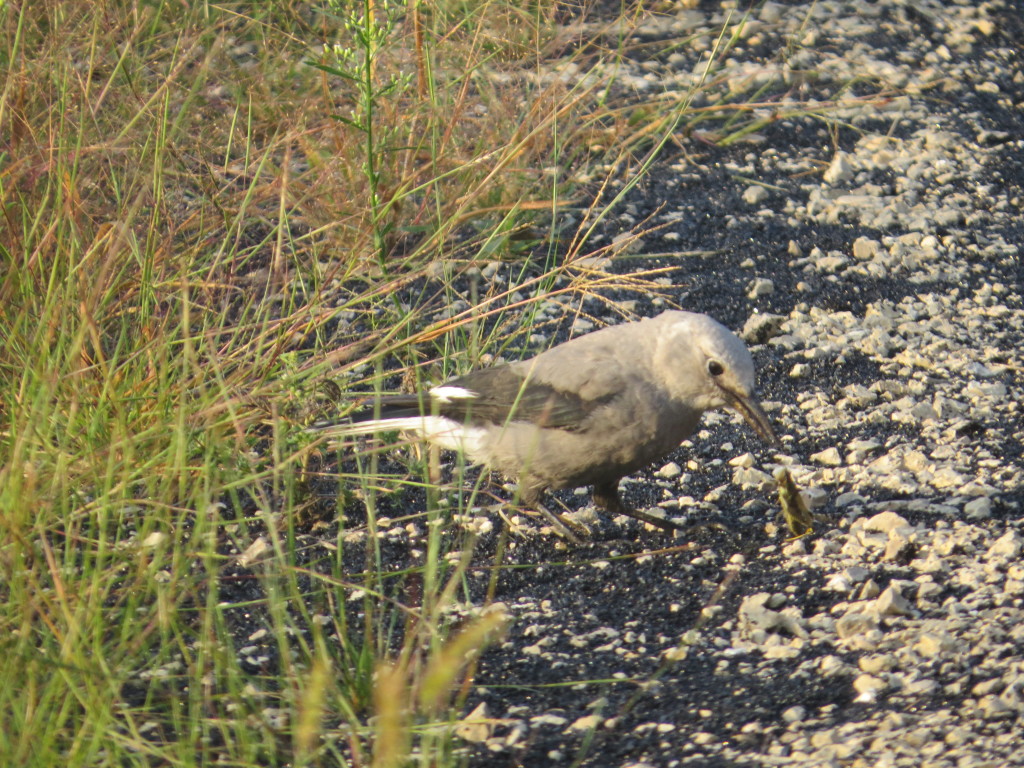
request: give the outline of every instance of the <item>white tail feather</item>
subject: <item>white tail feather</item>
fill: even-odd
[[[321,430],[331,435],[339,437],[356,436],[395,431],[411,432],[431,443],[446,449],[462,452],[475,461],[480,452],[485,435],[485,428],[463,424],[441,416],[432,415],[395,418],[384,418],[353,423],[332,425]]]
[[[478,394],[462,387],[451,385],[441,385],[430,390],[431,397],[439,403],[443,404],[452,402],[454,400],[476,399]]]

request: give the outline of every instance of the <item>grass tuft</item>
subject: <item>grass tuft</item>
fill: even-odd
[[[349,396],[447,376],[495,358],[524,355],[527,330],[545,330],[539,306],[556,299],[585,316],[585,301],[622,291],[657,292],[662,268],[615,276],[601,266],[656,224],[642,224],[624,240],[595,247],[591,235],[658,158],[694,131],[728,144],[757,129],[765,110],[717,76],[740,29],[726,30],[691,91],[641,103],[617,82],[636,17],[590,27],[561,65],[589,69],[588,77],[560,77],[547,59],[569,49],[558,4],[393,2],[244,4],[43,0],[0,4],[0,426],[0,760],[11,765],[389,765],[458,762],[458,727],[480,650],[500,634],[505,614],[485,608],[456,621],[476,538],[452,520],[471,517],[485,490],[453,495],[437,485],[430,458],[410,449],[328,454],[301,431],[323,408],[350,408]],[[422,558],[412,563],[389,560],[387,532],[402,525],[422,532]],[[483,268],[501,270],[502,281],[482,279]]]

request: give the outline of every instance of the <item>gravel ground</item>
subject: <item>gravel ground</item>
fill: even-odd
[[[1021,278],[1024,87],[1022,6],[1009,3],[825,2],[765,6],[755,12],[730,60],[726,81],[744,89],[785,72],[797,97],[811,98],[862,78],[892,89],[892,97],[843,107],[837,131],[811,115],[784,117],[728,151],[688,144],[684,153],[667,154],[602,233],[608,240],[644,221],[663,226],[634,245],[642,259],[617,261],[619,271],[682,264],[667,293],[683,308],[707,312],[743,332],[753,345],[768,408],[785,439],[782,451],[769,451],[729,416],[715,417],[665,465],[625,482],[626,498],[692,524],[724,524],[672,541],[629,520],[598,520],[579,493],[561,498],[596,532],[590,545],[564,550],[548,536],[518,541],[509,559],[526,567],[501,578],[497,596],[515,620],[503,644],[485,654],[469,708],[494,720],[464,731],[474,765],[709,766],[945,766],[1024,765],[1024,550],[1022,472],[1024,337]],[[638,34],[650,58],[629,61],[623,80],[641,99],[688,84],[726,16],[722,7],[706,4],[644,22]],[[786,465],[820,516],[813,535],[791,541],[777,520],[771,472]],[[586,77],[582,69],[554,67],[553,76]],[[639,299],[638,313],[656,312],[661,301]],[[689,45],[654,45],[696,33]],[[778,54],[793,42],[785,65]]]
[[[495,595],[513,620],[504,641],[484,654],[466,711],[475,713],[461,729],[469,765],[702,766],[1024,766],[1024,530],[1021,397],[1024,390],[1024,320],[1020,257],[1024,171],[1024,8],[1019,2],[947,3],[930,0],[821,0],[815,3],[767,3],[753,13],[716,89],[752,93],[760,85],[786,78],[763,97],[802,99],[887,92],[828,112],[838,125],[811,114],[784,115],[724,151],[692,137],[662,156],[647,181],[633,189],[591,244],[599,246],[646,222],[657,226],[608,268],[623,273],[658,266],[677,267],[662,285],[672,304],[710,314],[743,333],[753,347],[766,407],[784,438],[781,451],[767,449],[733,417],[717,413],[663,465],[623,481],[625,500],[697,526],[692,536],[671,538],[629,520],[597,517],[582,491],[557,496],[594,535],[575,548],[526,520],[511,540]],[[726,20],[726,3],[704,3],[643,21],[637,57],[623,62],[621,98],[646,99],[688,88]],[[772,471],[787,466],[818,515],[813,534],[793,540],[778,519]],[[427,533],[413,523],[387,530],[382,544],[396,563],[408,563]],[[479,565],[492,563],[499,521],[483,511],[463,522],[480,532]],[[474,570],[462,614],[480,612],[491,572]],[[659,312],[664,298],[617,296],[640,315]],[[572,80],[589,76],[580,61],[552,66],[550,76]],[[598,35],[597,24],[568,26],[565,39]],[[584,305],[597,322],[616,320],[599,300]],[[500,284],[508,267],[492,264],[482,275]],[[552,300],[545,315],[560,319],[568,308]]]

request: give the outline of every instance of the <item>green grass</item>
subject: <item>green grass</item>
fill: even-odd
[[[355,455],[356,469],[334,473],[332,459],[301,428],[342,390],[375,391],[404,374],[412,381],[460,372],[495,354],[522,355],[522,317],[533,318],[536,302],[558,295],[578,300],[614,287],[651,290],[656,271],[623,279],[572,265],[593,251],[586,236],[690,121],[710,121],[715,111],[692,112],[686,99],[626,107],[609,96],[615,73],[581,86],[531,78],[556,31],[554,12],[502,2],[402,5],[367,2],[319,12],[307,2],[248,4],[42,0],[0,4],[0,214],[0,737],[0,764],[21,766],[378,765],[440,764],[458,763],[453,732],[475,669],[474,655],[501,632],[506,616],[482,610],[455,630],[445,612],[462,593],[473,537],[454,528],[424,460],[397,477],[383,473],[378,452]],[[427,523],[423,562],[388,571],[377,536],[380,507],[425,488],[426,505],[408,519]],[[757,124],[741,97],[717,124],[726,140]],[[462,280],[468,270],[494,260],[512,265],[507,286]],[[366,510],[366,523],[333,525],[351,504]],[[628,43],[586,52],[613,63]],[[317,495],[328,469],[337,502]],[[270,658],[252,665],[241,660],[248,645]],[[574,176],[586,175],[598,192],[593,204]],[[558,231],[566,209],[578,220],[572,231]],[[456,299],[466,305],[451,317],[440,313]],[[456,511],[476,502],[456,496]]]

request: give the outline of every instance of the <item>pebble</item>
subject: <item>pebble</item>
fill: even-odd
[[[772,595],[765,593],[758,593],[745,598],[741,603],[738,614],[740,626],[744,628],[744,632],[757,641],[767,639],[765,633],[779,630],[794,636],[803,637],[806,633],[799,618],[798,612],[773,610],[769,605],[772,600]]]
[[[750,205],[756,205],[765,201],[769,196],[769,192],[765,187],[758,185],[750,185],[742,194],[743,200]]]
[[[863,522],[863,529],[867,531],[874,531],[887,533],[897,528],[909,526],[906,519],[895,513],[890,511],[886,511],[875,515]]]
[[[749,316],[740,333],[741,338],[749,344],[763,344],[780,335],[786,318],[780,315],[768,313],[756,313]]]
[[[772,294],[775,290],[774,281],[764,278],[757,278],[748,286],[747,293],[748,298],[755,299]]]
[[[877,618],[873,615],[866,613],[852,612],[845,615],[835,622],[835,628],[836,632],[839,639],[847,639],[864,633],[876,627],[878,622]]]
[[[655,472],[656,476],[665,479],[673,479],[679,477],[682,473],[681,467],[675,462],[669,462]]]
[[[695,697],[673,723],[652,712],[640,747],[623,747],[622,765],[786,764],[789,768],[841,765],[976,768],[1019,762],[1019,720],[1024,708],[1024,589],[1020,449],[1024,319],[1019,281],[1020,244],[1012,239],[1022,204],[1005,186],[1020,139],[986,111],[1001,98],[1014,116],[1024,79],[1005,67],[1015,53],[999,23],[1014,9],[1001,0],[984,3],[925,3],[929,38],[914,35],[921,22],[892,0],[819,0],[803,16],[771,1],[754,10],[716,74],[722,90],[706,85],[697,106],[714,104],[729,88],[783,81],[794,99],[865,76],[894,89],[892,98],[844,101],[832,115],[857,130],[831,144],[826,130],[796,153],[763,137],[721,157],[737,210],[722,211],[724,230],[744,219],[802,234],[766,255],[755,240],[744,244],[732,276],[739,301],[729,311],[731,323],[747,315],[741,334],[767,373],[759,382],[778,404],[770,410],[802,488],[815,490],[823,519],[807,537],[758,543],[741,563],[729,561],[734,550],[703,544],[650,577],[679,590],[677,618],[688,628],[700,621],[680,666],[699,655],[709,662],[722,691]],[[694,40],[641,67],[623,61],[622,86],[647,98],[698,82],[697,50],[712,51],[722,9],[686,1],[660,17],[643,17],[639,40]],[[696,517],[740,510],[751,495],[775,493],[763,448],[700,451],[696,437],[694,454],[680,460],[694,485],[676,508]],[[635,672],[619,665],[645,632],[647,649],[678,648],[680,639],[644,626],[620,627],[620,634],[575,647],[555,631],[529,642],[539,653],[523,661],[525,670],[577,680],[595,678],[584,657],[599,656],[624,680]],[[613,584],[625,563],[603,553],[584,604],[596,617],[580,638],[599,626],[591,601]],[[787,39],[799,42],[784,66],[753,60],[750,53]],[[759,715],[739,714],[732,703],[754,695],[752,681],[778,698]],[[574,709],[557,726],[580,737],[592,727],[616,728]],[[682,158],[665,177],[675,191],[704,169]],[[730,562],[730,610],[706,602],[720,587],[723,563]],[[785,193],[758,183],[761,170],[787,173]],[[815,131],[815,123],[778,114],[779,128]],[[671,461],[655,473],[661,481],[681,478],[685,469]],[[698,485],[705,472],[731,472],[731,487],[720,478]],[[777,257],[786,262],[786,277],[766,268]],[[635,209],[621,223],[625,229],[644,219]],[[776,383],[799,396],[783,399],[770,389]],[[766,509],[744,509],[743,516],[761,521]],[[753,301],[783,314],[754,313]],[[622,604],[623,624],[635,606]],[[552,661],[562,646],[574,652]],[[546,743],[544,733],[521,738]]]
[[[910,616],[915,614],[916,612],[913,606],[901,593],[895,586],[891,585],[878,596],[875,602],[875,611],[881,616]]]
[[[999,558],[1009,560],[1018,558],[1021,552],[1022,544],[1022,540],[1015,530],[1010,530],[1003,535],[993,543],[987,552],[987,558]]]
[[[755,462],[755,458],[753,454],[749,452],[747,452],[729,460],[729,465],[735,467],[749,468],[753,466]]]
[[[837,448],[831,447],[817,453],[811,454],[809,458],[813,461],[828,466],[839,466],[843,463],[842,458]]]
[[[733,484],[743,489],[750,490],[766,491],[774,489],[776,484],[772,476],[760,470],[747,467],[737,467],[734,471],[732,480]]]
[[[582,732],[587,732],[595,730],[604,720],[602,716],[595,714],[581,717],[576,720],[567,726],[564,733]]]
[[[850,179],[853,175],[853,169],[845,152],[837,152],[834,157],[829,167],[823,176],[823,180],[830,185],[837,185]]]
[[[926,632],[922,633],[913,647],[916,652],[923,657],[928,658],[932,658],[950,651],[955,647],[955,643],[951,637],[945,633],[941,632]]]
[[[884,672],[887,672],[897,666],[897,658],[892,654],[873,654],[860,657],[858,664],[859,668],[864,672],[870,675],[877,675]]]
[[[879,693],[887,688],[885,681],[880,678],[873,675],[866,674],[862,674],[853,680],[853,688],[859,694],[856,701],[861,702],[872,702],[877,698]]]
[[[781,717],[783,721],[788,724],[794,724],[803,721],[807,715],[807,710],[802,706],[796,705],[783,710]]]
[[[843,507],[855,505],[862,505],[867,501],[860,493],[849,491],[839,495],[835,501],[836,507]]]
[[[992,503],[990,499],[986,497],[980,497],[965,503],[963,510],[965,517],[970,520],[987,520],[991,515]]]

